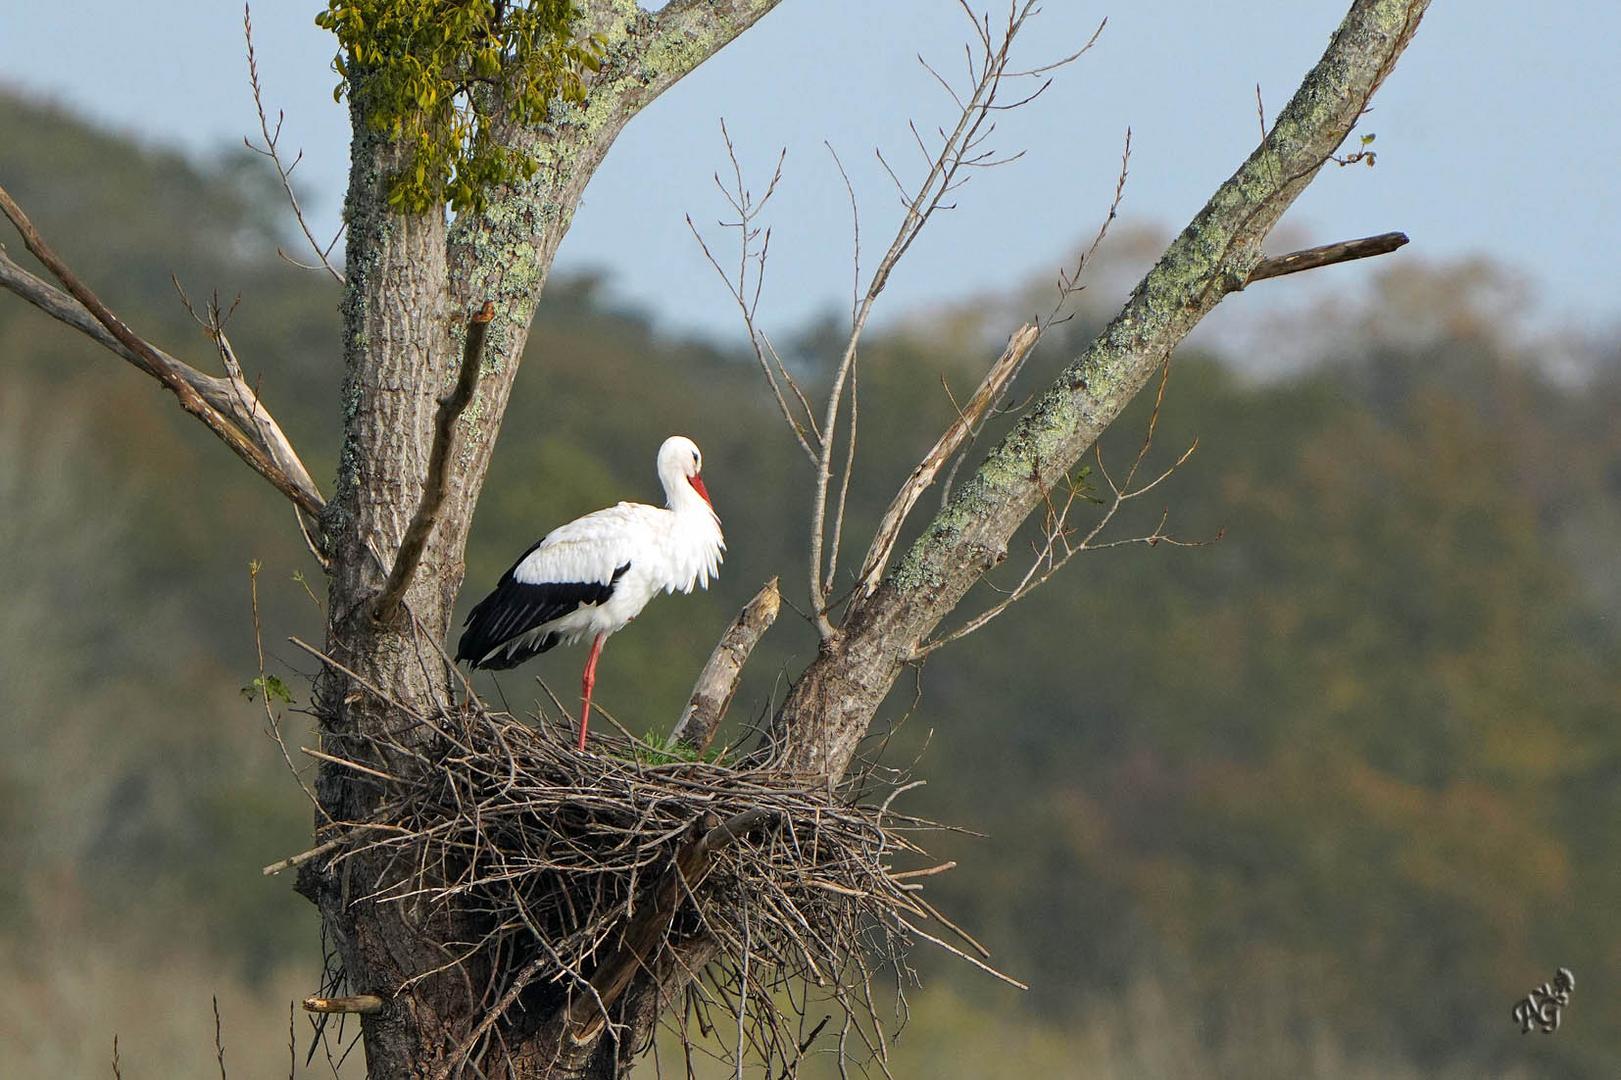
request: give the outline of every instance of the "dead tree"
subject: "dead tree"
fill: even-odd
[[[397,213],[388,203],[388,181],[408,149],[369,123],[364,86],[351,93],[353,156],[345,210],[343,452],[330,498],[323,497],[263,402],[245,382],[221,327],[211,328],[226,374],[212,377],[149,344],[100,302],[1,190],[0,207],[60,289],[0,254],[0,284],[154,376],[256,472],[288,497],[328,577],[328,620],[317,697],[322,733],[315,847],[278,867],[299,867],[299,890],[317,904],[344,980],[309,1007],[359,1013],[372,1077],[474,1076],[614,1076],[646,1042],[658,1017],[712,961],[730,960],[744,999],[770,958],[744,916],[739,935],[704,927],[705,891],[760,864],[765,875],[813,858],[783,838],[799,823],[838,818],[826,835],[859,854],[888,810],[848,811],[837,786],[900,672],[955,632],[940,629],[980,578],[1007,558],[1014,531],[1044,507],[1049,524],[1040,578],[1073,551],[1059,498],[1074,467],[1205,313],[1250,282],[1380,250],[1358,244],[1288,260],[1262,261],[1261,245],[1276,221],[1337,151],[1415,32],[1428,0],[1355,0],[1325,52],[1257,147],[1169,247],[1104,331],[1021,413],[1011,432],[955,482],[949,499],[906,551],[896,545],[917,498],[959,455],[1043,326],[1018,331],[974,400],[897,497],[848,597],[834,596],[848,467],[849,405],[861,327],[883,280],[961,168],[979,163],[975,110],[1008,104],[974,96],[1013,75],[992,20],[976,19],[983,46],[959,129],[948,140],[853,315],[852,339],[821,417],[791,384],[772,383],[817,476],[809,592],[822,646],[771,721],[769,753],[728,774],[701,762],[670,766],[671,789],[701,783],[728,815],[718,819],[673,801],[682,816],[644,819],[615,888],[625,897],[575,960],[550,954],[548,931],[493,937],[471,892],[452,887],[488,835],[452,842],[462,821],[434,818],[437,797],[477,781],[497,751],[557,819],[583,809],[547,794],[624,779],[621,765],[590,766],[471,703],[441,649],[461,583],[467,534],[537,301],[582,190],[623,126],[644,106],[773,9],[779,0],[676,0],[653,14],[626,0],[584,0],[581,32],[598,35],[603,62],[587,77],[583,101],[556,107],[545,123],[498,123],[496,138],[539,163],[531,178],[498,189],[476,213]],[[701,678],[691,738],[707,740],[748,644],[769,621],[763,593]],[[928,938],[907,912],[929,913],[904,872],[860,854],[860,877],[824,879],[828,895],[894,893],[894,903],[879,913]],[[395,874],[403,848],[388,845],[411,823],[416,877]],[[813,969],[846,950],[802,942]],[[1033,10],[1016,4],[1007,14],[1007,39]],[[813,940],[825,929],[808,920],[783,932]],[[517,780],[476,796],[510,800]],[[459,944],[483,940],[500,947],[464,955]],[[790,1071],[803,1047],[777,1047]],[[554,865],[547,888],[569,890]],[[437,903],[401,902],[401,889]]]

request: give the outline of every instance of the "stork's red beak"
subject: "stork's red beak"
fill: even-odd
[[[694,475],[688,478],[690,484],[693,488],[713,510],[713,505],[708,492],[700,476]]]

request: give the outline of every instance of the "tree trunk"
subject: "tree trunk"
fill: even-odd
[[[622,126],[662,85],[645,69],[646,48],[627,44],[646,31],[646,17],[621,24],[606,16],[626,52],[585,106],[560,116],[545,130],[508,133],[543,163],[534,180],[495,199],[485,213],[458,222],[447,239],[443,219],[393,217],[386,208],[382,184],[393,150],[366,128],[362,106],[356,105],[346,316],[345,440],[337,493],[327,516],[334,554],[328,647],[335,658],[409,708],[431,708],[449,697],[448,667],[428,639],[443,640],[462,575],[462,555],[471,515],[539,294],[584,185]],[[788,766],[839,778],[900,670],[981,575],[1005,557],[1008,541],[1047,487],[1059,481],[1204,315],[1245,280],[1267,232],[1340,144],[1417,26],[1425,0],[1357,0],[1328,50],[1255,153],[1168,250],[1119,315],[991,454],[875,593],[855,606],[844,626],[797,682],[776,722],[792,748]],[[366,864],[352,859],[339,876],[306,875],[354,990],[381,994],[391,1006],[363,1021],[371,1076],[430,1076],[476,1021],[478,974],[456,969],[422,978],[449,959],[437,946],[455,927],[419,927],[407,907],[353,901]],[[423,633],[371,623],[368,601],[382,581],[421,493],[437,397],[453,379],[466,318],[487,299],[497,306],[477,397],[457,430],[456,483],[405,603]],[[661,987],[646,979],[626,998],[629,1039],[620,1048],[604,1037],[577,1047],[553,1027],[509,1033],[498,1066],[520,1077],[611,1076],[656,1020]],[[328,738],[343,756],[373,761],[366,738],[403,719],[334,674],[320,695]],[[363,821],[378,790],[367,777],[328,765],[320,795],[334,814]]]
[[[408,746],[428,735],[409,718],[445,707],[452,699],[450,666],[441,651],[464,574],[463,555],[472,517],[539,297],[584,187],[624,125],[646,104],[776,5],[777,0],[677,0],[655,16],[624,0],[598,0],[587,7],[587,27],[607,42],[607,58],[581,106],[556,106],[550,123],[539,129],[506,129],[503,141],[534,156],[540,166],[532,179],[494,194],[487,209],[447,225],[443,212],[402,217],[387,202],[387,181],[405,152],[368,125],[364,72],[351,64],[351,178],[344,209],[347,226],[342,450],[335,493],[322,516],[330,565],[326,654],[349,671],[328,667],[316,688],[325,751],[385,772],[409,766],[377,749],[381,734]],[[351,990],[383,996],[385,1009],[361,1018],[370,1077],[433,1077],[450,1064],[483,1014],[478,971],[462,971],[442,942],[457,940],[452,916],[429,921],[420,907],[364,900],[384,872],[379,856],[354,856],[330,868],[320,861],[305,864],[298,887],[320,907],[325,931]],[[398,616],[389,626],[374,622],[371,608],[421,498],[440,397],[455,380],[469,316],[488,300],[494,304],[476,396],[456,426],[451,487]],[[611,1039],[560,1047],[554,1035],[513,1030],[483,1066],[514,1077],[613,1076],[619,1069]],[[316,787],[326,817],[353,822],[370,818],[382,790],[380,780],[325,762]],[[646,1009],[633,1029],[645,1035],[655,1015]]]

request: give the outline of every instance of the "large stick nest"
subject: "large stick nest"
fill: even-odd
[[[766,752],[736,763],[673,759],[625,733],[593,738],[591,752],[577,753],[564,722],[488,711],[476,703],[426,720],[432,738],[391,742],[330,759],[379,784],[383,794],[370,821],[335,826],[328,870],[359,859],[366,878],[350,884],[353,899],[410,905],[413,921],[441,930],[448,957],[483,987],[483,1018],[460,1051],[476,1059],[489,1039],[546,1025],[577,1041],[593,1038],[605,1025],[619,1038],[637,981],[646,1007],[648,986],[686,994],[685,1008],[665,1010],[689,1052],[695,1044],[730,1059],[744,1054],[793,1073],[815,1033],[805,1016],[818,999],[843,1017],[840,1049],[865,1046],[881,1063],[887,1043],[884,1027],[903,1018],[907,948],[919,936],[958,951],[918,924],[934,921],[983,951],[921,896],[922,878],[935,871],[910,837],[935,825],[891,810],[901,778],[865,775],[860,798],[830,789],[825,779],[782,772]],[[873,981],[879,970],[892,985],[875,995]],[[897,1003],[879,1016],[878,997]],[[688,1040],[691,1025],[710,1038]]]

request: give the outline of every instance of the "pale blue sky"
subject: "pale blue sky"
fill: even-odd
[[[812,313],[849,302],[849,217],[845,193],[821,141],[830,139],[852,171],[870,253],[895,224],[895,194],[873,160],[874,146],[908,167],[916,162],[905,120],[944,123],[950,105],[913,58],[917,52],[958,71],[965,26],[954,0],[787,0],[776,12],[649,109],[626,132],[591,185],[559,265],[606,268],[615,293],[652,311],[663,326],[736,335],[731,306],[686,231],[683,213],[711,222],[724,211],[709,176],[725,162],[717,121],[724,115],[755,182],[762,185],[778,148],[788,148],[765,305],[768,322],[782,330]],[[1612,197],[1621,156],[1620,5],[1587,1],[1528,7],[1509,0],[1439,0],[1364,126],[1378,135],[1378,167],[1328,170],[1285,218],[1292,238],[1318,243],[1399,228],[1413,235],[1412,252],[1440,260],[1487,252],[1522,271],[1547,315],[1609,328],[1621,313],[1614,263],[1621,240]],[[1257,141],[1253,86],[1260,82],[1270,115],[1282,106],[1342,15],[1346,0],[1250,0],[1244,4],[1051,1],[1024,45],[1032,63],[1075,48],[1105,14],[1111,22],[1097,46],[1032,108],[1007,120],[999,146],[1030,151],[1021,162],[978,178],[918,247],[892,286],[892,313],[1051,272],[1106,208],[1125,127],[1134,128],[1134,152],[1123,222],[1179,228]],[[0,15],[0,81],[71,105],[110,125],[201,152],[235,142],[254,125],[242,51],[240,6],[230,0],[83,0],[70,4],[6,4]],[[312,25],[317,0],[265,0],[255,11],[257,45],[269,102],[288,111],[286,142],[305,148],[304,180],[320,227],[335,227],[347,146],[346,113],[332,101],[331,39]],[[1365,268],[1328,270],[1311,288],[1354,288]]]

